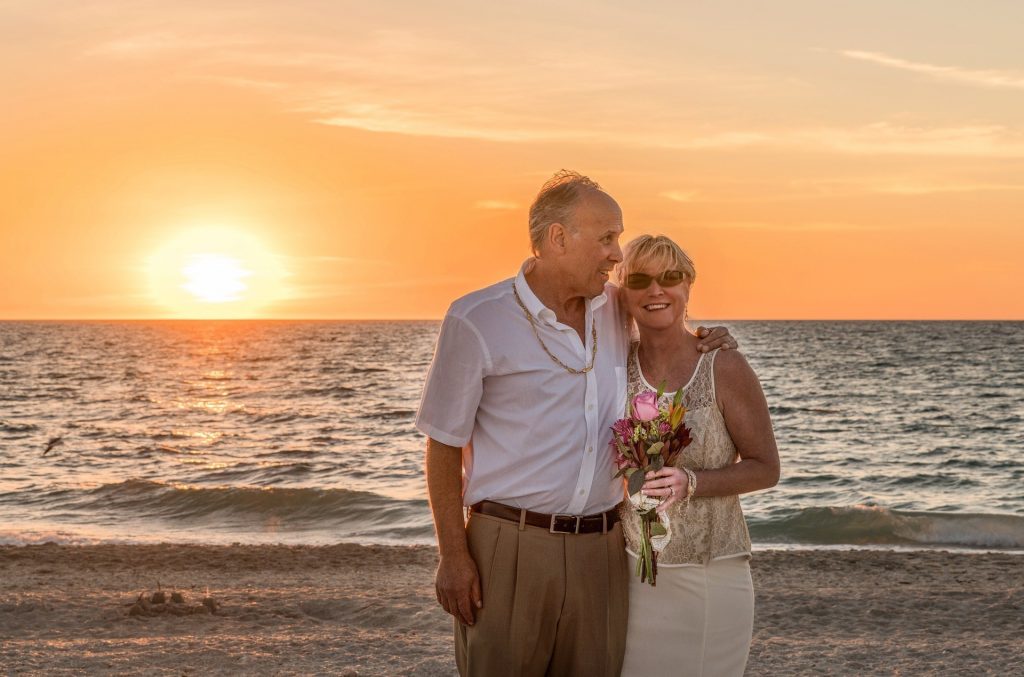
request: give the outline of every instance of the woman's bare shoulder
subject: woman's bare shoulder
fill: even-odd
[[[743,353],[737,349],[724,350],[720,349],[716,353],[714,363],[714,372],[716,383],[720,385],[726,385],[741,386],[758,380],[756,375]]]

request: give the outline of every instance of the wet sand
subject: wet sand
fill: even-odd
[[[6,674],[291,675],[454,675],[449,619],[433,600],[434,548],[340,545],[327,547],[162,545],[47,546],[0,546],[0,671]],[[757,594],[757,612],[748,675],[865,674],[913,675],[956,674],[1024,674],[1024,557],[1005,554],[954,554],[943,552],[767,551],[756,553],[752,563]],[[136,598],[157,590],[182,592],[183,603],[141,607]],[[214,613],[200,603],[208,590],[217,607]]]

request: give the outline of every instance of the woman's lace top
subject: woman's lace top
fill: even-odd
[[[682,501],[675,502],[667,511],[671,524],[671,541],[658,556],[658,563],[666,565],[705,564],[717,558],[750,553],[751,548],[748,530],[742,512],[738,495],[709,497],[693,497],[685,508]],[[687,409],[684,422],[690,429],[692,441],[680,454],[675,465],[697,471],[723,468],[738,461],[738,455],[716,402],[713,363],[718,350],[702,355],[690,381],[684,388],[683,404]],[[627,402],[631,402],[635,395],[646,390],[655,390],[644,378],[640,369],[637,354],[639,342],[631,344],[627,369]],[[639,551],[640,519],[629,503],[625,502],[621,510],[627,548],[634,553]],[[665,393],[658,404],[667,408],[675,393]]]

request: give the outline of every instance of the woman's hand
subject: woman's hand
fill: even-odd
[[[647,473],[641,490],[644,495],[664,498],[657,510],[662,513],[675,502],[686,496],[689,481],[685,472],[675,467],[665,467],[658,471]]]

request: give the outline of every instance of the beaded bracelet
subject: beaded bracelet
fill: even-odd
[[[687,468],[683,468],[688,478],[688,484],[685,498],[683,500],[684,507],[689,505],[689,502],[696,490],[697,481],[695,472]]]

